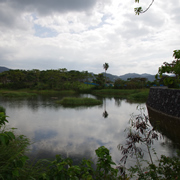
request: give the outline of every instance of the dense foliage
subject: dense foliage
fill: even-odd
[[[170,87],[178,88],[180,85],[180,50],[174,50],[173,53],[173,57],[176,59],[171,62],[172,63],[164,62],[163,64],[160,68],[159,66],[158,74],[156,75],[156,79],[160,78],[159,81],[169,87]]]
[[[86,71],[81,72],[73,70],[71,71],[67,71],[66,69],[52,70],[41,71],[36,69],[32,70],[22,70],[16,69],[18,70],[11,70],[0,73],[0,77],[1,87],[6,88],[17,89],[28,88],[42,90],[47,89],[66,90],[73,89],[78,90],[82,82],[88,81],[89,78],[92,78],[91,74]]]
[[[130,120],[130,126],[127,130],[126,128],[127,135],[126,139],[126,144],[120,145],[117,147],[121,150],[123,157],[122,155],[121,161],[120,159],[121,164],[120,168],[123,169],[124,173],[128,171],[129,176],[132,178],[136,177],[136,179],[141,180],[165,180],[180,179],[180,160],[179,155],[174,157],[167,157],[163,155],[161,155],[160,160],[158,157],[153,147],[154,141],[159,139],[161,135],[158,133],[157,129],[156,129],[150,125],[149,121],[149,117],[143,113],[143,109],[142,107],[138,107],[140,111],[140,114],[136,115],[132,114],[132,116]],[[125,165],[129,157],[133,158],[133,156],[136,160],[136,165],[132,166],[128,169],[125,168]],[[144,156],[145,152],[148,158],[149,159],[144,159]],[[157,160],[154,160],[153,155],[155,156]],[[156,125],[158,128],[158,121]]]
[[[153,85],[155,83],[147,81],[147,79],[145,78],[128,78],[127,81],[125,81],[119,78],[120,79],[115,80],[114,84],[114,88],[119,89],[138,89],[148,87]]]
[[[106,62],[103,66],[105,70],[105,74],[102,73],[98,74],[93,74],[86,71],[81,71],[83,72],[73,70],[69,71],[68,71],[64,68],[65,69],[53,70],[45,70],[41,71],[36,69],[30,70],[20,70],[20,69],[5,71],[1,73],[0,74],[0,88],[13,89],[17,90],[18,89],[22,89],[45,90],[72,90],[79,91],[96,88],[94,89],[98,89],[106,88],[125,89],[136,89],[148,87],[152,86],[155,82],[150,82],[145,78],[130,78],[126,81],[120,79],[116,79],[114,83],[107,77],[106,72],[109,66]]]

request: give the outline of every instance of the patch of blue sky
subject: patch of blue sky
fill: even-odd
[[[110,24],[105,21],[110,18],[111,18],[111,15],[105,15],[101,18],[101,22],[96,26],[91,26],[87,29],[89,30],[93,30],[101,27],[106,24]]]
[[[59,34],[54,30],[50,28],[40,26],[42,25],[35,24],[34,27],[35,32],[34,35],[41,38],[46,38],[55,37]]]
[[[33,20],[37,20],[38,19],[35,13],[32,13],[31,15],[33,19]]]

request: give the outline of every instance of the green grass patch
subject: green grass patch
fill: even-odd
[[[109,96],[112,97],[117,97],[127,99],[131,101],[141,102],[145,102],[147,100],[149,93],[149,89],[119,89],[121,90],[117,89],[104,89],[100,90],[95,90],[92,92],[93,94],[106,97],[106,96],[109,97]]]
[[[1,91],[0,94],[1,96],[8,97],[26,97],[35,96],[38,94],[34,93],[25,92],[13,91]]]
[[[29,91],[28,89],[28,92],[33,92],[39,94],[57,94],[68,95],[75,94],[77,93],[73,90],[31,90]]]
[[[141,92],[135,93],[128,96],[128,100],[133,101],[137,101],[135,102],[139,101],[137,102],[143,102],[147,101],[149,93],[149,91],[143,91]]]
[[[65,90],[61,91],[53,90],[33,90],[29,89],[13,90],[2,89],[0,90],[0,94],[1,96],[10,97],[27,97],[34,96],[38,94],[58,94],[56,93],[64,95],[75,94],[76,92],[72,90]]]
[[[59,101],[56,101],[56,103],[66,106],[89,106],[98,105],[102,104],[102,101],[96,99],[90,98],[80,98],[70,97],[66,97],[61,100]]]

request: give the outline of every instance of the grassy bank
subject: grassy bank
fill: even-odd
[[[145,102],[147,100],[149,93],[149,89],[120,89],[122,90],[116,89],[104,89],[100,90],[94,90],[92,93],[99,96],[108,96],[117,97],[129,100],[130,101],[136,101]]]
[[[8,97],[25,97],[36,96],[37,94],[36,93],[19,91],[15,91],[5,90],[1,90],[0,93],[1,96]]]
[[[36,96],[38,94],[53,94],[57,93],[62,94],[75,94],[76,92],[72,90],[59,91],[51,90],[35,90],[25,89],[15,90],[1,89],[0,92],[0,96],[9,97],[27,97]]]
[[[66,97],[64,98],[60,101],[57,101],[55,102],[63,105],[66,106],[87,106],[98,105],[102,104],[102,101],[91,98],[78,98],[70,97]]]
[[[55,90],[33,90],[27,89],[15,90],[1,89],[0,92],[0,96],[11,97],[29,97],[34,96],[38,94],[55,94],[70,95],[78,93],[87,93],[105,97],[117,97],[121,98],[126,99],[132,102],[144,102],[147,100],[149,93],[149,89],[108,89],[94,90],[89,86],[85,88],[77,91],[71,90],[63,90],[59,91]],[[76,104],[77,99],[75,100],[73,100],[72,103]],[[78,100],[77,104],[81,103],[82,100]],[[90,102],[85,102],[86,103],[92,103]],[[84,104],[84,102],[83,101],[83,106]],[[92,104],[94,103],[93,101]]]

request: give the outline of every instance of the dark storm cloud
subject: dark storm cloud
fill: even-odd
[[[35,11],[40,14],[43,15],[47,15],[55,12],[62,13],[70,11],[86,11],[90,9],[96,4],[97,0],[7,0],[6,2],[11,6],[15,8],[16,9],[28,11]]]
[[[56,13],[78,12],[80,12],[84,11],[87,12],[91,10],[96,4],[98,2],[102,2],[104,3],[110,1],[108,0],[104,0],[106,1],[101,0],[97,1],[98,0],[0,0],[0,25],[1,29],[4,28],[8,28],[6,27],[12,28],[16,26],[18,29],[20,25],[22,29],[23,24],[22,22],[21,15],[26,12],[42,16],[45,16],[50,15]]]

